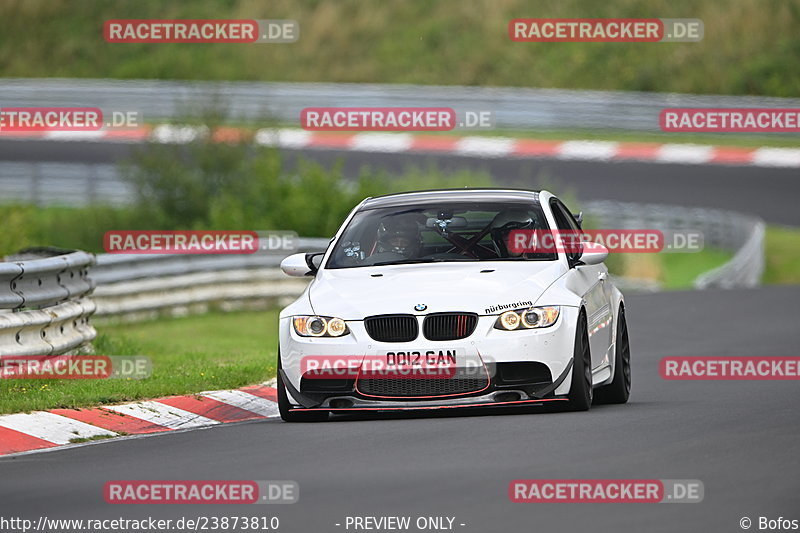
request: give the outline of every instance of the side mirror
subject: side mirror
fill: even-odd
[[[603,263],[608,256],[609,252],[607,248],[601,244],[590,242],[585,242],[583,245],[583,251],[578,260],[578,264],[595,265]]]
[[[324,253],[297,253],[284,258],[281,262],[280,267],[283,272],[289,276],[300,277],[314,275],[318,270]]]
[[[583,218],[583,213],[582,211],[573,216],[575,217],[574,218],[579,227],[582,228]]]

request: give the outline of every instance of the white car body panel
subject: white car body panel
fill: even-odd
[[[564,252],[554,261],[483,261],[373,266],[331,269],[325,268],[336,242],[354,215],[371,200],[367,199],[350,213],[326,252],[320,269],[301,296],[280,313],[280,357],[289,395],[299,407],[303,398],[294,398],[292,390],[299,391],[301,386],[301,359],[308,356],[333,355],[351,358],[380,355],[399,348],[424,350],[457,349],[467,359],[497,363],[533,361],[546,365],[555,381],[560,375],[563,379],[552,394],[559,397],[568,394],[570,386],[568,371],[572,357],[577,323],[582,308],[586,312],[592,356],[593,379],[595,387],[610,382],[613,376],[615,331],[622,295],[608,278],[606,265],[581,265],[571,268]],[[363,318],[377,315],[406,314],[415,316],[422,332],[422,322],[429,313],[462,312],[478,314],[478,325],[468,338],[433,342],[420,335],[415,341],[404,343],[383,343],[371,338],[364,325]],[[493,328],[498,316],[507,309],[499,307],[516,302],[530,302],[530,306],[560,306],[560,315],[554,325],[540,329],[505,331]],[[300,315],[338,316],[347,322],[349,334],[339,337],[302,337],[294,331],[291,318]],[[452,196],[467,199],[487,196],[524,195],[521,191],[478,191],[448,191]],[[551,229],[557,225],[548,204],[553,195],[543,190],[537,195]],[[389,406],[399,403],[394,400],[361,398],[358,405]],[[476,397],[466,397],[461,400],[416,401],[417,406],[455,402],[470,403]],[[425,304],[424,311],[415,310],[416,304]],[[429,194],[444,194],[440,190]],[[422,198],[426,193],[414,193]]]
[[[535,299],[558,277],[567,271],[558,261],[533,263],[495,263],[491,265],[474,262],[428,265],[395,265],[329,270],[324,271],[313,282],[311,304],[317,313],[340,317],[346,320],[360,320],[366,316],[404,312],[413,312],[414,305],[423,302],[427,305],[427,313],[457,310],[485,314],[485,310],[495,305]]]

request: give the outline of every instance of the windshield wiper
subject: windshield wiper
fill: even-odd
[[[467,261],[471,261],[473,260],[468,258],[462,259],[455,259],[433,258],[413,258],[415,259],[410,259],[390,261],[383,261],[374,263],[372,266],[398,265],[405,264],[435,263],[448,262]]]
[[[554,260],[551,258],[537,258],[515,257],[505,257],[501,258],[493,258],[481,259],[481,261],[539,261],[545,261]]]

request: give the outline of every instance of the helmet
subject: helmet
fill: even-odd
[[[533,217],[527,210],[520,208],[504,210],[497,214],[491,223],[490,228],[492,239],[498,251],[500,257],[519,256],[523,254],[509,251],[508,242],[509,234],[515,230],[533,230],[537,226],[536,221]]]
[[[412,258],[417,255],[421,247],[421,239],[418,226],[415,221],[405,220],[397,220],[387,219],[380,226],[378,232],[377,252],[390,252],[402,255],[407,258]]]

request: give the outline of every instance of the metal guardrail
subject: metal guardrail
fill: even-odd
[[[93,340],[96,336],[96,330],[89,322],[89,318],[95,311],[95,303],[89,298],[84,298],[66,302],[40,310],[34,310],[12,313],[0,311],[0,355],[14,355],[18,356],[37,355],[55,355],[70,352]]]
[[[5,263],[0,263],[0,280],[6,278],[9,286],[0,291],[5,297],[0,296],[0,300],[9,302],[1,308],[10,309],[39,309],[57,304],[65,301],[79,298],[91,292],[95,285],[88,275],[88,269],[95,261],[92,254],[80,251],[53,255],[53,252],[31,251],[7,257]],[[3,268],[12,273],[15,268],[20,270],[14,277],[2,276]],[[43,258],[42,255],[51,255]]]
[[[88,297],[95,285],[88,275],[88,269],[94,262],[94,256],[80,251],[53,255],[53,251],[38,250],[7,258],[6,262],[0,262],[0,355],[43,355],[60,354],[73,350],[95,338],[96,332],[89,322],[89,318],[96,309],[94,302]]]
[[[117,320],[133,320],[206,311],[211,308],[230,310],[283,304],[297,297],[306,288],[307,280],[285,277],[277,268],[282,256],[263,253],[247,254],[195,255],[104,254],[94,257],[82,251],[45,258],[17,257],[15,261],[0,263],[0,354],[23,355],[43,355],[63,353],[94,339],[96,332],[88,322],[91,315]],[[609,202],[591,202],[584,205],[587,219],[596,226],[614,229],[658,229],[663,231],[692,230],[703,232],[705,246],[736,252],[728,263],[698,277],[693,284],[696,288],[753,286],[758,284],[764,265],[764,222],[757,218],[721,210]],[[323,251],[329,244],[329,239],[298,239],[298,251]],[[616,278],[621,287],[639,290],[658,290],[653,281]]]
[[[146,278],[251,268],[277,268],[283,258],[281,254],[256,252],[252,254],[189,254],[185,255],[165,254],[100,254],[96,256],[96,263],[91,272],[92,280],[102,287],[109,284]],[[297,238],[297,251],[302,252],[323,251],[327,246],[329,239],[319,238]]]
[[[760,220],[754,220],[748,229],[749,236],[730,261],[723,265],[699,276],[695,280],[693,286],[698,289],[704,289],[714,287],[722,288],[751,287],[759,285],[764,268],[764,251],[765,223]]]
[[[497,128],[521,129],[536,128],[550,129],[585,128],[657,131],[659,112],[666,107],[770,107],[799,108],[800,99],[765,97],[550,89],[404,85],[390,84],[240,82],[191,82],[143,80],[72,79],[47,78],[43,79],[5,79],[0,82],[0,106],[88,106],[111,110],[128,110],[141,112],[146,120],[172,118],[214,102],[222,102],[234,118],[254,119],[266,116],[296,124],[303,108],[313,106],[346,107],[382,106],[399,107],[449,106],[459,111],[493,111]]]
[[[130,204],[136,193],[132,185],[123,180],[119,164],[64,162],[11,161],[0,161],[0,196],[2,202],[22,202],[40,206],[50,205],[73,206],[84,206],[88,204],[104,204],[114,206]]]
[[[765,224],[760,218],[724,210],[653,204],[643,204],[601,201],[584,203],[586,214],[598,227],[617,229],[655,229],[667,232],[696,230],[702,232],[704,247],[734,252],[734,257],[722,266],[699,276],[692,284],[698,289],[715,288],[751,287],[759,284],[764,268],[764,246]]]
[[[295,298],[304,290],[308,280],[287,277],[277,268],[284,255],[265,253],[249,254],[185,255],[147,254],[101,254],[97,256],[97,264],[92,271],[92,278],[99,284],[92,297],[97,305],[97,317],[118,317],[124,320],[136,320],[156,317],[162,314],[177,315],[207,311],[211,308],[230,310],[246,308],[261,308],[287,303]],[[297,252],[325,251],[330,239],[299,238],[297,242]]]
[[[98,306],[98,316],[122,316],[129,319],[150,318],[162,313],[179,314],[206,310],[210,307],[229,309],[270,305],[291,300],[301,293],[307,281],[285,278],[277,269],[281,257],[273,255],[255,254],[251,255],[186,256],[152,255],[100,255],[92,274],[100,285],[93,296]],[[658,229],[664,231],[694,230],[704,233],[704,246],[735,252],[734,257],[724,266],[700,277],[695,282],[696,288],[748,286],[756,285],[763,270],[763,222],[756,218],[727,211],[676,206],[651,205],[611,202],[590,202],[584,205],[587,218],[597,226],[614,229]],[[659,290],[658,283],[651,280],[616,277],[615,282],[624,289],[643,291]],[[323,251],[329,243],[329,239],[300,239],[299,251]]]

